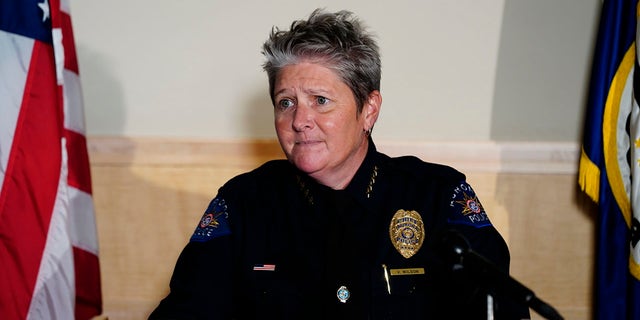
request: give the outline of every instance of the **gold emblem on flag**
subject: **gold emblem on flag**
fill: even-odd
[[[424,242],[425,232],[423,221],[419,213],[413,210],[409,211],[400,209],[393,215],[389,228],[390,239],[393,245],[400,254],[405,258],[409,258],[418,252]]]

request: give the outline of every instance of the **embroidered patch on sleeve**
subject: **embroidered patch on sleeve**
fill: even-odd
[[[462,182],[454,188],[451,196],[451,200],[449,205],[451,209],[448,219],[449,223],[456,224],[463,224],[478,227],[482,227],[492,225],[482,205],[478,199],[475,193],[469,184],[465,182]]]
[[[227,219],[228,219],[228,209],[224,199],[217,197],[211,201],[211,202],[203,215],[190,240],[197,242],[205,242],[211,239],[231,234]]]

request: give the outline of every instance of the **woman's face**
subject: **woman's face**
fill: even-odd
[[[362,162],[367,152],[367,137],[363,131],[372,128],[377,117],[381,101],[379,91],[374,91],[364,105],[362,113],[358,114],[355,99],[351,90],[333,71],[321,65],[307,62],[286,66],[277,75],[274,89],[275,127],[280,144],[287,157],[296,167],[321,183],[335,189],[341,189],[346,187]]]

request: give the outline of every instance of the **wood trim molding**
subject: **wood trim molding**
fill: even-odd
[[[579,147],[576,143],[552,142],[413,142],[383,141],[376,141],[377,149],[391,156],[414,155],[426,161],[446,164],[465,172],[517,173],[535,174],[576,174],[579,156]],[[211,140],[197,139],[113,137],[89,136],[88,141],[89,154],[92,165],[132,165],[221,166],[231,163],[242,166],[255,166],[270,159],[285,158],[276,140]]]
[[[427,142],[404,143],[392,142],[377,143],[379,149],[391,156],[396,156],[404,154],[413,154],[426,161],[447,164],[462,171],[504,173],[560,174],[577,174],[580,147],[575,143],[535,142]]]

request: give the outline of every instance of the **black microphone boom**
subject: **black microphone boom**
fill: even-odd
[[[501,270],[493,263],[481,255],[471,249],[469,243],[465,237],[457,231],[451,230],[447,230],[441,234],[439,248],[454,270],[463,269],[478,275],[480,279],[487,279],[487,289],[500,290],[517,300],[522,302],[542,316],[550,320],[562,320],[563,318],[553,307],[536,297],[534,292],[510,276],[508,273]]]

